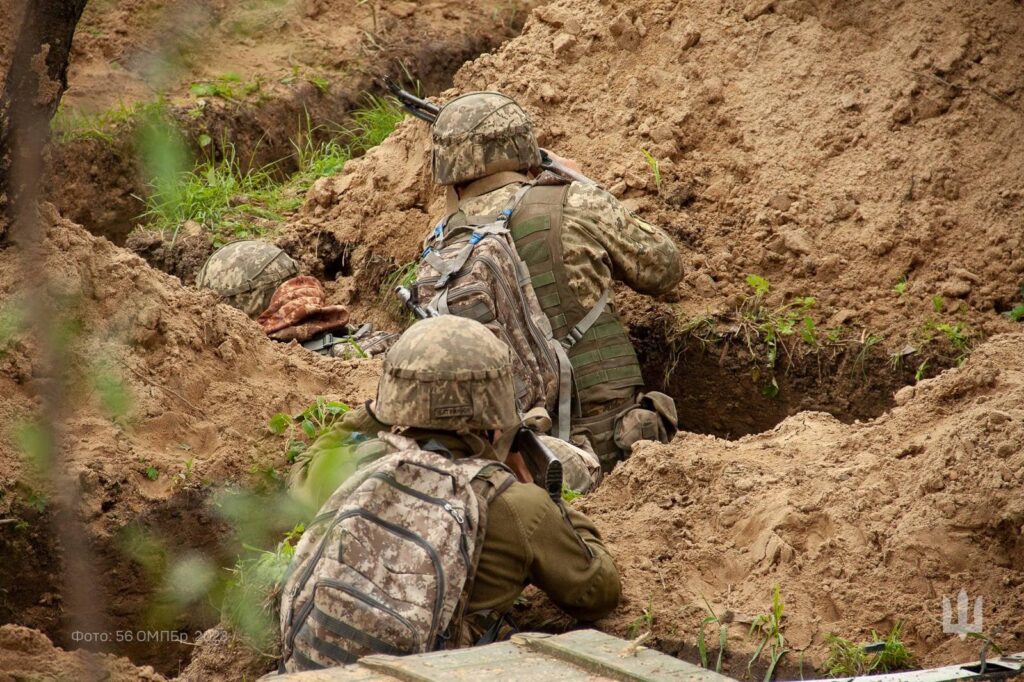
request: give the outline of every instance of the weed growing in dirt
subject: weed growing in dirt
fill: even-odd
[[[128,104],[122,103],[107,110],[94,113],[86,113],[60,105],[50,124],[52,133],[59,142],[66,143],[81,139],[92,139],[111,145],[115,140],[115,133],[118,128],[132,126],[138,121],[154,116],[165,116],[167,103],[161,98],[148,102]]]
[[[418,265],[418,261],[411,261],[400,266],[385,277],[378,294],[378,305],[393,319],[404,323],[412,321],[414,317],[412,313],[395,294],[397,286],[410,287],[415,282]]]
[[[979,336],[975,330],[962,321],[952,322],[938,322],[934,320],[928,320],[916,334],[914,345],[918,348],[932,347],[944,360],[951,361],[957,365],[961,364],[966,360]],[[946,351],[940,350],[944,344]]]
[[[934,295],[931,299],[932,306],[934,313],[942,313],[944,309],[945,305],[944,298],[940,295]]]
[[[643,154],[646,162],[653,175],[658,193],[660,194],[662,185],[662,178],[660,170],[660,163],[646,148],[640,148]]]
[[[653,610],[653,604],[650,598],[648,604],[642,611],[640,616],[630,623],[627,629],[627,635],[629,639],[634,639],[644,632],[648,632],[652,631],[653,625],[655,618]]]
[[[391,133],[404,114],[397,106],[385,99],[368,97],[367,106],[351,114],[355,125],[323,140],[317,140],[320,128],[314,127],[307,114],[305,129],[292,143],[297,171],[283,183],[280,179],[279,162],[258,168],[237,159],[234,146],[227,142],[220,145],[220,159],[212,155],[189,170],[185,161],[186,146],[179,132],[164,120],[153,125],[150,136],[140,141],[150,180],[145,212],[141,217],[147,219],[151,228],[163,231],[173,231],[172,243],[182,223],[193,221],[210,229],[216,247],[232,239],[260,236],[302,205],[304,194],[317,179],[339,173],[349,159],[378,144]],[[199,139],[200,148],[210,148],[213,141],[206,134]]]
[[[304,190],[311,186],[317,179],[339,173],[345,164],[353,156],[349,146],[343,143],[336,136],[324,141],[316,141],[317,134],[322,128],[313,126],[307,111],[302,132],[297,140],[292,140],[291,144],[295,151],[294,157],[298,168],[290,181],[291,184],[296,184]]]
[[[1017,322],[1024,321],[1024,302],[1020,302],[1012,309],[1005,313],[1008,318]],[[1024,285],[1021,285],[1020,292],[1021,298],[1024,299]]]
[[[262,234],[263,229],[257,220],[282,222],[286,213],[296,209],[302,204],[299,196],[286,196],[274,178],[271,167],[244,170],[232,147],[228,146],[222,159],[207,161],[191,171],[182,172],[152,183],[146,211],[143,215],[157,229],[177,231],[185,221],[193,221],[212,228],[215,236],[222,240]]]
[[[769,682],[781,657],[789,650],[785,648],[785,640],[782,632],[783,624],[784,604],[782,600],[780,587],[776,585],[773,592],[771,612],[757,615],[751,623],[749,636],[760,641],[752,657],[748,663],[748,676],[753,665],[759,658],[767,645],[769,653],[769,664],[764,677],[764,682]]]
[[[726,625],[715,612],[706,598],[702,598],[709,615],[702,620],[698,632],[697,645],[702,667],[709,669],[709,665],[708,650],[706,640],[706,626],[710,624],[716,624],[718,631],[718,643],[719,647],[714,672],[721,673],[723,659],[726,648],[728,629]]]
[[[906,293],[908,289],[909,283],[907,278],[908,277],[904,276],[894,285],[893,289],[898,295],[899,297],[903,297]]]
[[[248,644],[259,650],[272,649],[277,638],[276,624],[277,620],[278,596],[297,544],[305,530],[305,525],[300,523],[287,532],[273,550],[264,550],[246,545],[247,556],[239,558],[231,573],[225,589],[221,609],[222,618],[231,629],[241,634]]]
[[[854,371],[859,371],[866,381],[867,375],[867,361],[873,348],[883,340],[881,336],[870,334],[865,331],[862,335],[860,349],[854,359],[853,365]]]
[[[392,133],[396,126],[405,116],[404,111],[391,100],[368,95],[366,106],[352,113],[352,118],[355,123],[355,128],[348,131],[351,137],[351,145],[359,154],[379,144]]]
[[[238,73],[228,72],[215,79],[193,83],[190,87],[190,93],[197,97],[216,97],[233,102],[237,102],[261,90],[261,83],[258,78],[251,81],[244,81]]]
[[[145,469],[145,474],[147,478],[154,481],[159,478],[159,471],[156,467],[151,465]]]
[[[332,401],[322,397],[318,397],[301,412],[293,416],[283,413],[274,414],[268,422],[268,427],[272,433],[279,435],[287,434],[288,438],[285,451],[289,463],[293,462],[302,452],[324,432],[330,429],[350,408],[344,402]],[[296,437],[300,432],[306,440]]]
[[[857,676],[878,673],[884,673],[912,668],[914,664],[914,657],[900,639],[902,623],[897,622],[883,640],[876,631],[872,631],[872,643],[865,645],[860,645],[833,634],[829,634],[826,639],[830,652],[824,666],[830,676],[835,677]]]
[[[764,303],[771,286],[768,280],[758,275],[747,275],[746,281],[753,291],[740,307],[740,317],[743,323],[742,327],[751,357],[757,358],[758,354],[755,350],[755,343],[763,344],[766,350],[765,357],[766,364],[771,368],[775,367],[782,340],[799,332],[799,336],[803,341],[812,346],[817,345],[817,334],[816,325],[810,315],[810,311],[816,303],[815,297],[800,297],[777,308],[771,308]]]

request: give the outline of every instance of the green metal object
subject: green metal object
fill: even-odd
[[[265,682],[457,682],[483,680],[490,682],[521,682],[539,680],[556,680],[560,682],[737,682],[730,678],[664,654],[594,630],[581,630],[558,635],[527,633],[514,635],[509,641],[474,648],[444,651],[404,657],[378,655],[365,657],[356,664],[325,670],[264,677]],[[971,680],[1007,680],[1024,674],[1024,653],[987,660],[982,673],[980,662],[889,674],[835,679],[827,682],[947,682]]]
[[[582,630],[559,635],[528,633],[514,635],[510,641],[475,648],[443,651],[404,657],[378,655],[365,657],[353,665],[326,670],[290,674],[266,679],[283,682],[452,682],[483,680],[494,682],[517,680],[557,680],[561,682],[598,682],[607,681],[630,682],[730,682],[731,679],[667,655],[594,630]]]

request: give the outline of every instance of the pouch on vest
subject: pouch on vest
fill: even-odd
[[[671,397],[661,392],[652,391],[638,395],[636,405],[628,409],[616,420],[614,438],[616,445],[627,453],[631,453],[633,444],[641,440],[650,440],[666,443],[670,441],[678,431],[677,416],[675,404]]]

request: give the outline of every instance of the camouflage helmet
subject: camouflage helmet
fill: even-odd
[[[432,127],[432,170],[435,183],[442,185],[451,185],[468,182],[501,171],[519,171],[540,165],[540,152],[528,114],[513,100],[502,94],[490,92],[475,92],[462,95],[449,102],[440,110]]]
[[[518,423],[510,348],[482,324],[474,320],[451,315],[421,320],[405,331],[386,356],[374,409],[375,416],[385,424],[464,432],[509,428]]]
[[[298,274],[298,265],[284,251],[270,243],[257,240],[241,240],[227,244],[212,254],[199,272],[196,282],[197,286],[211,289],[217,293],[223,302],[241,310],[251,317],[255,317],[267,308],[274,292],[282,283]]]

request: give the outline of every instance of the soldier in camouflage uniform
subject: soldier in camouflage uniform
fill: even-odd
[[[620,586],[617,570],[594,525],[579,511],[554,502],[539,485],[521,483],[509,476],[509,468],[522,479],[526,468],[520,455],[508,452],[512,436],[519,425],[512,380],[509,348],[477,321],[449,315],[417,322],[405,332],[386,357],[376,401],[346,414],[342,428],[369,434],[395,432],[415,441],[422,448],[457,458],[478,457],[508,464],[482,470],[477,484],[497,486],[499,492],[490,498],[483,546],[467,608],[461,644],[485,643],[508,632],[507,615],[526,584],[536,585],[571,616],[588,622],[607,615],[619,602]],[[392,446],[380,438],[362,443],[356,450],[356,461],[371,461],[389,452]]]
[[[643,381],[634,348],[610,298],[613,280],[621,281],[642,294],[657,295],[670,291],[683,275],[680,257],[670,236],[632,214],[609,193],[595,185],[564,180],[547,171],[536,176],[542,158],[528,116],[513,100],[501,94],[482,92],[459,96],[441,109],[432,127],[434,181],[447,187],[447,215],[483,216],[500,212],[524,185],[532,183],[508,221],[516,248],[529,270],[533,286],[556,338],[568,349],[576,392],[571,440],[578,445],[593,447],[606,471],[631,452],[633,443],[641,439],[668,441],[676,431],[676,407],[669,395],[643,391]]]
[[[267,308],[275,291],[282,283],[298,274],[298,265],[284,251],[270,243],[258,240],[241,240],[229,243],[212,254],[198,274],[196,282],[198,287],[211,289],[218,295],[221,301],[243,311],[251,318],[255,318]]]

